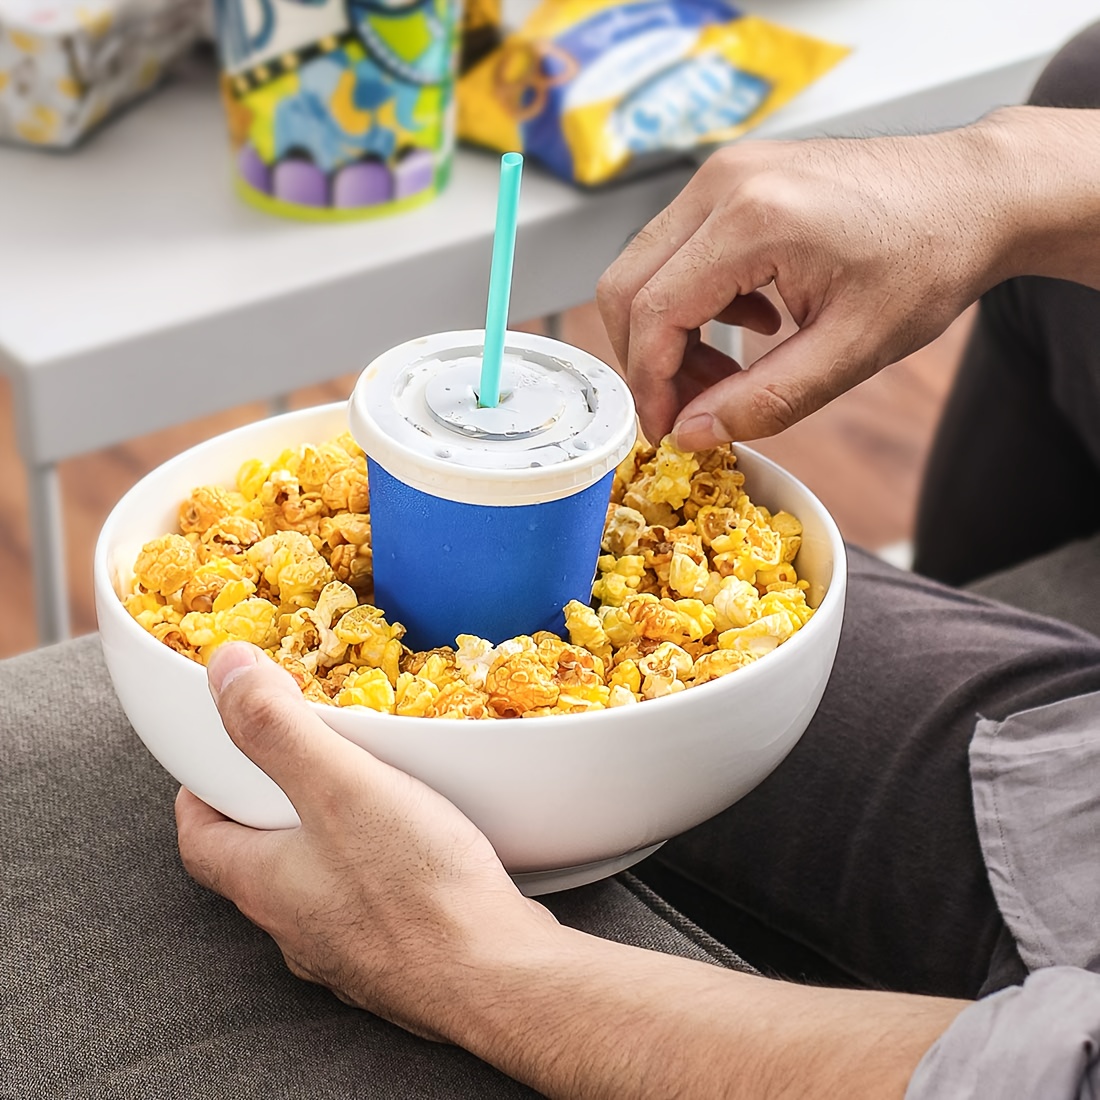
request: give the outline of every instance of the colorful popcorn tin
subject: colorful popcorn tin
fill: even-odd
[[[454,143],[453,93],[458,5],[451,0],[216,0],[216,23],[223,70],[222,89],[234,149],[238,191],[250,203],[272,213],[317,220],[341,220],[399,211],[426,202],[443,188],[449,175]]]

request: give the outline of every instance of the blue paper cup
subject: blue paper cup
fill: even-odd
[[[499,407],[479,410],[476,393],[484,341],[483,330],[436,334],[398,346],[377,359],[363,372],[348,407],[353,434],[368,455],[376,605],[407,628],[406,643],[418,650],[453,644],[458,634],[474,634],[495,642],[541,630],[563,632],[563,606],[573,599],[589,602],[615,466],[628,454],[637,435],[634,405],[625,383],[610,367],[582,351],[538,335],[507,333]]]

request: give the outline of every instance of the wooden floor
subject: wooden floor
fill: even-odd
[[[934,344],[868,382],[778,438],[759,443],[759,448],[808,483],[832,512],[847,539],[871,548],[879,548],[911,536],[918,481],[936,419],[952,378],[969,321],[965,316]],[[99,528],[116,500],[146,472],[188,446],[267,414],[266,406],[254,404],[151,435],[61,464],[61,476],[74,634],[95,630],[91,580],[92,553]],[[0,602],[0,657],[16,654],[36,645],[30,567],[35,548],[30,545],[26,485],[16,446],[10,384],[0,376]],[[594,307],[585,305],[565,315],[563,338],[610,360],[611,353]],[[348,397],[354,377],[348,377],[291,395],[292,409]],[[764,342],[750,335],[746,342],[746,359],[751,362],[766,348]]]

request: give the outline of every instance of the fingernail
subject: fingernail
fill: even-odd
[[[727,441],[720,437],[719,427],[716,417],[708,413],[702,413],[690,417],[674,426],[672,431],[673,443],[680,451],[689,452],[705,450]]]
[[[216,701],[219,696],[234,679],[257,665],[257,649],[246,643],[227,643],[218,647],[212,656],[208,668],[208,680],[211,691]]]

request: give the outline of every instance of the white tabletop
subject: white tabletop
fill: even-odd
[[[302,224],[266,216],[241,204],[231,192],[229,157],[211,63],[194,60],[174,82],[101,131],[75,155],[51,155],[14,148],[0,149],[0,366],[13,375],[24,412],[19,425],[23,453],[34,462],[59,459],[225,407],[356,370],[377,351],[424,331],[479,325],[484,310],[497,166],[495,157],[462,150],[447,193],[419,211],[392,218],[337,225]],[[1018,101],[1047,55],[1096,13],[1087,0],[1046,0],[1042,5],[962,0],[757,0],[744,5],[763,15],[857,47],[850,58],[757,131],[767,137],[927,128],[967,121],[996,103]],[[512,315],[521,318],[543,315],[589,299],[598,276],[628,236],[673,197],[691,170],[685,166],[598,193],[583,193],[534,169],[525,172]]]

